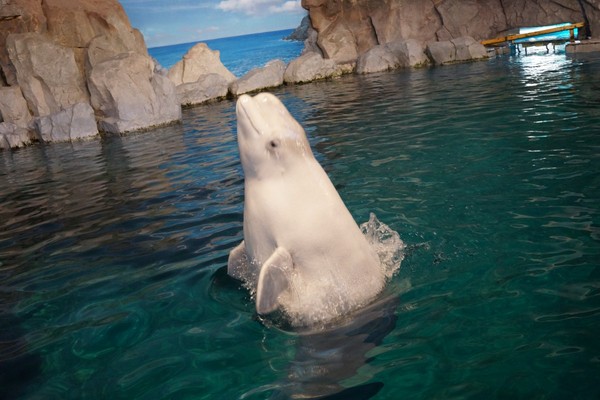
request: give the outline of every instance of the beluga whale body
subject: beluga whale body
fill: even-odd
[[[293,326],[308,326],[327,322],[368,304],[380,293],[385,284],[386,277],[377,252],[359,228],[327,175],[313,155],[304,130],[275,96],[268,93],[262,93],[252,97],[243,94],[238,100],[236,108],[238,145],[244,174],[244,190],[243,241],[230,252],[227,271],[230,276],[243,281],[254,295],[258,314],[265,315],[277,310],[283,311]]]

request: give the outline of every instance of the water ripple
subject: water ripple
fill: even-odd
[[[378,338],[366,354],[317,347],[328,366],[334,364],[332,357],[345,356],[340,372],[349,385],[377,385],[380,398],[540,398],[596,398],[600,394],[593,382],[599,371],[597,329],[600,322],[600,169],[598,59],[539,54],[464,65],[361,76],[279,89],[275,91],[307,130],[310,144],[357,221],[366,221],[372,211],[407,244],[402,268],[390,281],[388,291],[399,300],[388,320],[396,325],[381,334],[381,324],[364,324],[365,336]],[[229,101],[185,110],[183,124],[136,135],[106,137],[98,141],[31,147],[0,155],[0,368],[7,378],[0,377],[0,398],[261,398],[297,386],[299,366],[316,366],[304,336],[263,326],[256,319],[251,298],[224,271],[229,250],[242,239],[243,178],[236,144],[234,102]]]

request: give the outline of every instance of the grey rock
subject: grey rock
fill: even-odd
[[[143,129],[166,124],[181,120],[181,109],[173,83],[167,78],[154,72],[154,64],[150,58],[135,52],[121,54],[111,59],[99,63],[93,67],[88,79],[88,85],[91,96],[91,103],[99,120],[100,130],[115,133],[121,133]]]
[[[362,74],[378,72],[396,69],[399,65],[399,60],[397,55],[386,45],[377,45],[369,50],[357,59],[356,72]]]
[[[425,53],[425,47],[423,43],[413,39],[408,40],[392,42],[382,45],[375,46],[358,58],[356,70],[357,73],[366,73],[379,72],[398,68],[415,67],[423,66],[429,64],[429,59]]]
[[[456,49],[456,61],[465,61],[483,59],[488,58],[488,54],[486,48],[482,44],[478,42],[472,37],[465,36],[454,39],[451,40]]]
[[[456,62],[461,62],[485,59],[489,57],[484,46],[470,37],[461,37],[448,41],[432,42],[428,44],[427,51],[431,59],[435,64],[440,65],[448,64]]]
[[[30,109],[35,116],[49,115],[77,103],[89,101],[84,79],[77,65],[73,50],[56,44],[43,35],[35,33],[25,33],[21,34],[12,34],[8,36],[6,44],[10,59],[15,68],[17,80]]]
[[[213,73],[202,75],[196,82],[186,83],[177,86],[176,90],[179,101],[180,104],[186,106],[195,105],[210,101],[219,99],[227,96],[229,84],[227,80],[222,75]]]
[[[70,141],[89,138],[99,135],[93,109],[88,103],[79,103],[58,112],[47,116],[40,117],[35,119],[35,127],[41,141],[48,142],[53,142]]]
[[[32,143],[34,137],[29,130],[18,126],[12,123],[8,122],[0,122],[0,149],[8,149],[22,147]]]
[[[428,43],[427,48],[427,52],[431,59],[434,64],[441,65],[451,63],[456,60],[456,49],[454,45],[451,41],[442,41],[440,42],[432,42]]]
[[[399,67],[420,67],[429,64],[429,59],[425,53],[426,51],[426,46],[421,42],[415,39],[410,39],[406,40],[388,43],[386,46],[398,57]]]
[[[212,50],[204,43],[198,43],[187,52],[179,62],[169,69],[167,76],[176,86],[186,83],[190,83],[197,82],[201,76],[211,74],[219,74],[229,83],[233,82],[237,78],[220,62],[220,52],[216,50]]]
[[[27,128],[32,118],[28,108],[27,103],[23,95],[19,86],[14,86],[10,87],[0,87],[0,121],[8,122],[12,123],[21,128]]]
[[[284,73],[286,68],[286,64],[280,60],[271,61],[261,68],[254,69],[230,85],[230,91],[233,95],[237,95],[267,88],[281,86],[284,81]]]
[[[311,52],[302,55],[291,62],[286,69],[284,76],[284,82],[289,83],[298,83],[307,82],[339,76],[345,73],[351,72],[351,68],[344,65],[340,66],[330,59],[325,59],[318,53]]]

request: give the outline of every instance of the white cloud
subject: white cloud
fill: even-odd
[[[305,12],[305,10],[301,7],[300,0],[289,0],[284,2],[284,3],[280,5],[272,6],[269,8],[271,12],[278,13],[282,13]]]
[[[304,10],[300,4],[300,0],[289,0],[285,1],[281,0],[224,0],[219,2],[217,8],[223,11],[232,12],[239,12],[251,15],[270,13],[295,13],[304,12]]]

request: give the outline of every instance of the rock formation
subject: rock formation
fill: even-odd
[[[82,102],[89,102],[89,96],[83,75],[77,64],[73,49],[58,44],[45,35],[37,33],[10,34],[6,41],[6,48],[15,71],[16,79],[34,116],[43,116],[55,113],[66,107]]]
[[[284,40],[299,41],[304,41],[308,38],[309,34],[309,30],[311,27],[311,23],[310,18],[307,14],[301,21],[300,25],[288,36],[284,38]]]
[[[398,68],[415,67],[420,67],[429,64],[429,59],[425,54],[425,48],[423,44],[413,39],[403,41],[393,42],[383,45],[376,45],[358,58],[356,70],[357,73],[368,73],[379,72]]]
[[[430,42],[427,47],[427,52],[434,64],[441,65],[459,62],[488,58],[487,52],[483,45],[476,41],[471,37],[466,36],[446,41]]]
[[[333,60],[337,63],[346,63],[354,60],[376,46],[411,39],[424,43],[449,40],[469,36],[478,41],[496,36],[508,30],[519,27],[547,25],[563,22],[578,22],[583,20],[578,0],[302,0],[302,6],[309,11],[312,23],[318,34],[317,43],[325,58]],[[592,35],[600,37],[600,0],[587,0],[583,2],[591,24]]]
[[[34,121],[40,136],[38,139],[45,142],[62,141],[68,141],[87,138],[98,133],[96,122],[94,115],[94,111],[88,103],[78,103],[56,113],[38,118]]]
[[[1,118],[0,143],[2,147],[25,145],[33,139],[46,141],[71,140],[97,135],[96,119],[102,130],[119,133],[177,121],[181,118],[174,85],[166,78],[154,72],[154,63],[149,56],[141,33],[133,28],[118,0],[1,0],[0,5],[0,88],[0,114]],[[6,106],[14,99],[14,106]]]
[[[174,86],[169,79],[159,74],[154,73],[154,64],[151,58],[134,52],[120,54],[94,66],[90,73],[88,84],[91,95],[91,103],[98,116],[100,129],[105,132],[118,133],[133,131],[161,125],[181,119],[181,109],[177,100]]]
[[[353,64],[337,64],[334,60],[328,59],[324,59],[322,55],[316,52],[308,52],[293,60],[288,66],[284,74],[284,81],[287,83],[301,83],[340,76],[342,74],[351,72],[353,69]]]
[[[253,69],[241,78],[231,84],[230,91],[234,96],[238,96],[242,94],[267,88],[276,87],[282,85],[284,81],[284,73],[286,69],[286,64],[280,60],[273,60],[268,63],[262,68]]]
[[[220,52],[216,50],[212,50],[204,43],[198,43],[189,50],[178,63],[169,69],[167,76],[176,86],[179,99],[182,105],[188,105],[199,104],[206,101],[216,99],[226,95],[230,84],[237,79],[220,61]]]
[[[177,86],[178,101],[183,106],[189,106],[204,103],[210,101],[221,99],[226,97],[228,93],[229,81],[221,75],[216,73],[208,73],[200,76],[196,82],[183,83]]]

